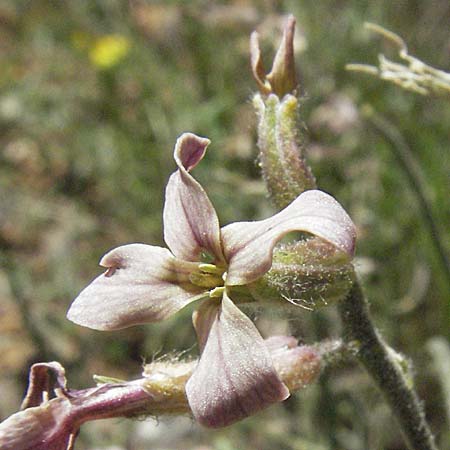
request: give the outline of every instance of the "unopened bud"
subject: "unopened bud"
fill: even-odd
[[[318,238],[313,238],[302,241],[279,246],[274,250],[272,267],[264,276],[249,286],[253,296],[260,301],[268,301],[272,302],[277,299],[283,299],[293,304],[311,310],[328,305],[344,297],[351,287],[354,279],[354,269],[347,256],[328,243]]]
[[[294,56],[294,47],[295,19],[291,14],[288,18],[284,31],[281,43],[275,56],[271,71],[266,76],[259,45],[259,36],[256,31],[252,33],[250,40],[250,51],[252,72],[261,94],[266,95],[273,93],[280,98],[289,93],[293,93],[297,86],[297,81]]]
[[[286,207],[304,191],[316,188],[315,178],[306,162],[299,132],[300,128],[300,120],[298,114],[298,99],[292,95],[287,95],[281,100],[275,95],[270,95],[263,99],[262,95],[256,94],[253,101],[258,117],[258,132],[259,162],[268,191],[275,203],[280,209]]]
[[[314,347],[306,345],[298,345],[298,341],[294,337],[278,336],[274,336],[264,340],[270,351],[275,368],[280,377],[291,392],[305,387],[315,381],[319,375],[321,370],[321,358],[320,354]]]

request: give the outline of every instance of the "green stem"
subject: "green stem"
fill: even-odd
[[[352,347],[357,358],[375,381],[385,397],[400,425],[401,430],[410,450],[437,450],[433,436],[425,419],[424,412],[416,393],[408,376],[402,369],[399,362],[395,358],[394,353],[383,340],[373,324],[369,315],[368,305],[359,283],[355,282],[353,287],[345,299],[339,303],[339,311],[343,325],[345,342]]]

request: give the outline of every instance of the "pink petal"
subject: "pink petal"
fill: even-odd
[[[193,301],[204,296],[202,288],[195,287],[189,281],[189,274],[196,269],[197,264],[179,260],[173,257],[167,249],[141,244],[130,244],[112,250],[101,259],[100,265],[109,268],[106,272],[98,277],[82,291],[72,304],[67,315],[69,319],[80,325],[99,330],[110,330],[119,329],[142,323],[162,321]]]
[[[29,408],[14,414],[0,424],[0,448],[3,450],[62,450],[74,448],[71,445],[78,430],[74,425],[70,417],[72,411],[72,407],[68,399],[62,397],[53,399],[41,406]]]
[[[225,256],[229,264],[226,285],[240,285],[249,283],[257,279],[270,269],[272,262],[272,254],[274,246],[285,234],[294,231],[302,231],[310,233],[326,240],[352,257],[354,250],[356,235],[355,226],[341,205],[332,196],[317,190],[304,191],[286,208],[270,218],[261,221],[232,223],[222,229],[222,239]]]
[[[213,299],[211,298],[204,301],[201,305],[193,314],[192,318],[194,326],[196,331],[200,353],[202,353],[205,346],[211,329],[213,324],[216,320],[220,307],[221,303],[221,299]]]
[[[210,143],[209,139],[200,137],[192,133],[183,133],[177,140],[174,150],[174,157],[177,167],[188,172],[194,168],[203,158],[207,148]]]
[[[286,399],[289,395],[289,391],[280,379],[274,368],[269,352],[261,336],[251,321],[233,303],[224,293],[221,307],[216,307],[216,317],[210,328],[209,334],[198,365],[186,386],[187,399],[195,417],[201,424],[210,427],[223,427],[249,416],[274,403]],[[210,323],[210,314],[207,314],[206,321]],[[202,318],[197,316],[197,327]]]
[[[283,352],[287,349],[295,348],[298,344],[298,340],[293,336],[275,335],[265,339],[265,344],[269,351],[272,357],[279,352]]]
[[[31,366],[29,377],[29,383],[26,395],[21,405],[21,409],[26,409],[32,407],[38,406],[42,403],[49,397],[50,393],[54,388],[53,383],[61,393],[67,393],[66,385],[65,368],[58,362],[55,361],[47,363],[36,363]]]
[[[163,217],[164,223],[164,237],[168,246],[175,256],[186,261],[201,261],[203,252],[207,252],[216,263],[224,263],[220,240],[220,231],[219,222],[215,211],[206,193],[201,186],[188,172],[197,165],[202,158],[210,141],[190,133],[185,133],[177,141],[175,148],[174,157],[179,169],[178,171],[171,175],[166,190],[166,198]]]

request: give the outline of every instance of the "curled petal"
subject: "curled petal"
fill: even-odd
[[[59,380],[54,391],[56,398],[46,399],[39,404],[14,414],[0,424],[0,449],[5,450],[73,450],[76,436],[81,425],[85,422],[100,419],[125,416],[140,415],[153,408],[157,409],[160,402],[170,410],[177,407],[180,402],[172,397],[182,397],[186,405],[185,396],[181,394],[169,395],[163,395],[163,400],[159,397],[161,391],[154,390],[149,393],[145,379],[119,383],[105,383],[97,387],[80,390],[69,389],[65,393],[61,391],[61,381],[65,386],[64,369],[58,362],[35,364],[30,374],[30,390],[36,390],[31,385],[37,381],[33,378],[45,378],[44,369],[52,370]]]
[[[73,302],[67,315],[69,319],[80,325],[99,330],[110,330],[119,329],[142,323],[161,321],[178,311],[191,302],[200,298],[204,295],[202,288],[195,287],[189,281],[189,274],[196,269],[197,264],[179,260],[173,257],[167,249],[141,244],[131,244],[114,249],[103,257],[99,264],[109,269],[105,273],[99,276],[86,287]]]
[[[301,231],[310,233],[326,240],[348,255],[350,259],[353,255],[356,236],[355,226],[341,205],[332,196],[317,190],[304,191],[286,208],[270,218],[261,221],[249,222],[239,222],[228,225],[222,229],[222,239],[225,256],[229,264],[226,285],[240,285],[249,283],[257,279],[270,269],[272,262],[272,256],[274,245],[287,233],[294,231]]]
[[[185,133],[176,142],[174,157],[177,163],[179,170],[171,175],[166,190],[166,198],[163,215],[164,225],[164,238],[168,246],[175,256],[187,261],[201,261],[202,252],[209,254],[215,263],[224,263],[220,240],[220,229],[217,215],[206,193],[201,186],[188,172],[197,165],[202,158],[210,141],[190,133]]]
[[[62,393],[66,393],[66,383],[65,370],[61,364],[55,361],[47,363],[37,363],[32,365],[29,376],[29,383],[26,395],[23,402],[22,401],[21,409],[26,409],[32,407],[38,406],[43,402],[50,398],[50,393],[54,387]],[[55,386],[52,385],[54,381]]]
[[[199,363],[186,386],[187,399],[195,417],[201,424],[210,427],[223,427],[249,416],[274,403],[286,399],[289,395],[289,391],[280,379],[274,368],[270,354],[261,336],[253,324],[233,303],[224,293],[221,308],[216,308],[216,316],[211,326]],[[212,319],[208,313],[205,319],[209,325]],[[199,314],[197,318],[197,329],[202,318]]]
[[[209,139],[200,137],[192,133],[183,133],[177,140],[174,151],[174,159],[179,169],[184,170],[188,172],[194,168],[203,158],[207,148],[210,143]]]

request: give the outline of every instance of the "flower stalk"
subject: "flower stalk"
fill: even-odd
[[[318,303],[308,282],[327,292],[327,298],[335,289],[339,294],[338,310],[343,324],[344,348],[363,365],[384,395],[399,423],[410,450],[436,450],[433,436],[425,419],[425,415],[414,388],[408,365],[405,359],[386,344],[370,318],[367,301],[348,261],[335,261],[334,266],[329,255],[323,257],[320,252],[300,253],[301,259],[294,264],[295,256],[294,245],[308,247],[308,240],[292,244],[288,249],[280,247],[275,251],[272,269],[258,282],[261,290],[288,294],[296,289],[303,301],[299,306],[308,306],[301,294],[303,289],[310,297],[310,309],[315,309]],[[253,74],[260,92],[253,99],[259,121],[258,130],[258,144],[260,151],[260,163],[264,180],[271,197],[279,208],[305,190],[315,186],[315,179],[298,145],[298,104],[294,94],[283,92],[284,97],[280,99],[273,90],[268,80],[264,81],[257,39],[252,35],[251,46],[251,58]],[[289,20],[283,39],[293,38],[292,27],[295,22]],[[279,54],[287,48],[284,40],[274,60],[280,65]],[[291,59],[288,64],[284,73],[296,66]],[[417,62],[406,55],[406,47],[403,46],[403,57],[408,57],[410,62]],[[305,272],[305,260],[312,264]],[[297,270],[295,275],[290,272]]]
[[[348,347],[352,349],[353,354],[364,367],[379,387],[400,425],[401,430],[410,450],[437,450],[433,436],[425,419],[423,408],[414,389],[408,369],[399,357],[384,341],[379,332],[374,326],[369,314],[368,304],[360,285],[356,282],[347,296],[337,305],[343,325],[344,339]]]

